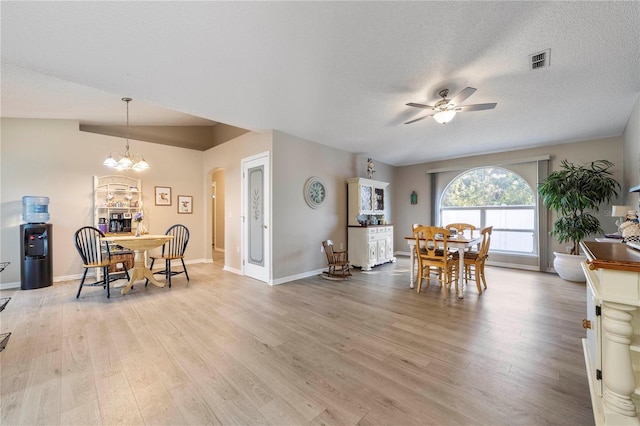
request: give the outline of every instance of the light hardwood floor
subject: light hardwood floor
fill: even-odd
[[[114,290],[109,301],[101,288],[85,288],[76,301],[77,281],[58,283],[46,289],[1,292],[13,298],[0,316],[2,332],[13,332],[7,348],[0,353],[1,411],[0,424],[157,425],[167,424],[382,425],[446,424],[517,425],[593,425],[581,340],[585,333],[580,324],[586,309],[584,284],[564,282],[554,275],[487,267],[488,290],[480,297],[471,283],[463,300],[443,300],[436,284],[419,294],[408,288],[409,259],[400,256],[397,263],[380,266],[369,272],[356,271],[348,281],[331,281],[315,277],[273,287],[223,271],[220,265],[189,265],[190,285],[182,275],[174,277],[172,289],[138,284],[124,297]]]

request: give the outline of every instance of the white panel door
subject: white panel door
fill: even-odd
[[[269,152],[242,160],[243,202],[243,273],[248,276],[264,282],[270,283],[270,198],[270,179]]]

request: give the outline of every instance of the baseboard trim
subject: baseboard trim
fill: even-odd
[[[52,277],[54,283],[74,280],[78,280],[82,279],[82,273],[78,274],[69,275]],[[0,290],[8,290],[12,289],[21,288],[21,282],[16,282],[0,283]],[[213,259],[194,259],[192,260],[185,260],[185,264],[213,263]],[[90,271],[87,275],[88,278],[96,276],[95,271]],[[176,261],[180,264],[179,260]]]
[[[324,272],[326,269],[317,269],[319,270],[310,271],[281,278],[276,279],[272,280],[272,285],[278,285],[305,278],[318,275]]]

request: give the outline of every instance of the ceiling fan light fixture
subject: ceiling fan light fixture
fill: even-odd
[[[446,110],[444,111],[440,111],[434,114],[433,116],[434,120],[441,124],[446,124],[452,120],[455,117],[456,113],[454,110]]]
[[[404,124],[410,124],[424,119],[427,117],[433,117],[439,124],[445,124],[449,122],[455,117],[457,112],[472,111],[479,111],[492,109],[496,107],[497,103],[490,103],[467,105],[462,105],[462,103],[478,89],[471,87],[467,87],[448,100],[449,89],[440,90],[439,95],[443,98],[433,106],[419,103],[407,103],[406,105],[411,107],[434,111],[433,112],[405,122]]]

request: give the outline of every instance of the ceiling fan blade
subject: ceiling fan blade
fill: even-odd
[[[419,121],[423,119],[435,115],[433,114],[428,114],[415,119],[409,121],[404,123],[405,124],[410,124]]]
[[[486,104],[481,104],[467,105],[454,108],[456,112],[473,111],[485,110],[492,109],[496,107],[497,103],[484,103]]]
[[[467,87],[464,89],[456,95],[450,100],[450,103],[454,105],[459,105],[463,102],[474,93],[477,89],[471,87]]]
[[[405,105],[417,108],[428,109],[432,109],[435,107],[431,106],[417,103],[408,103]]]

